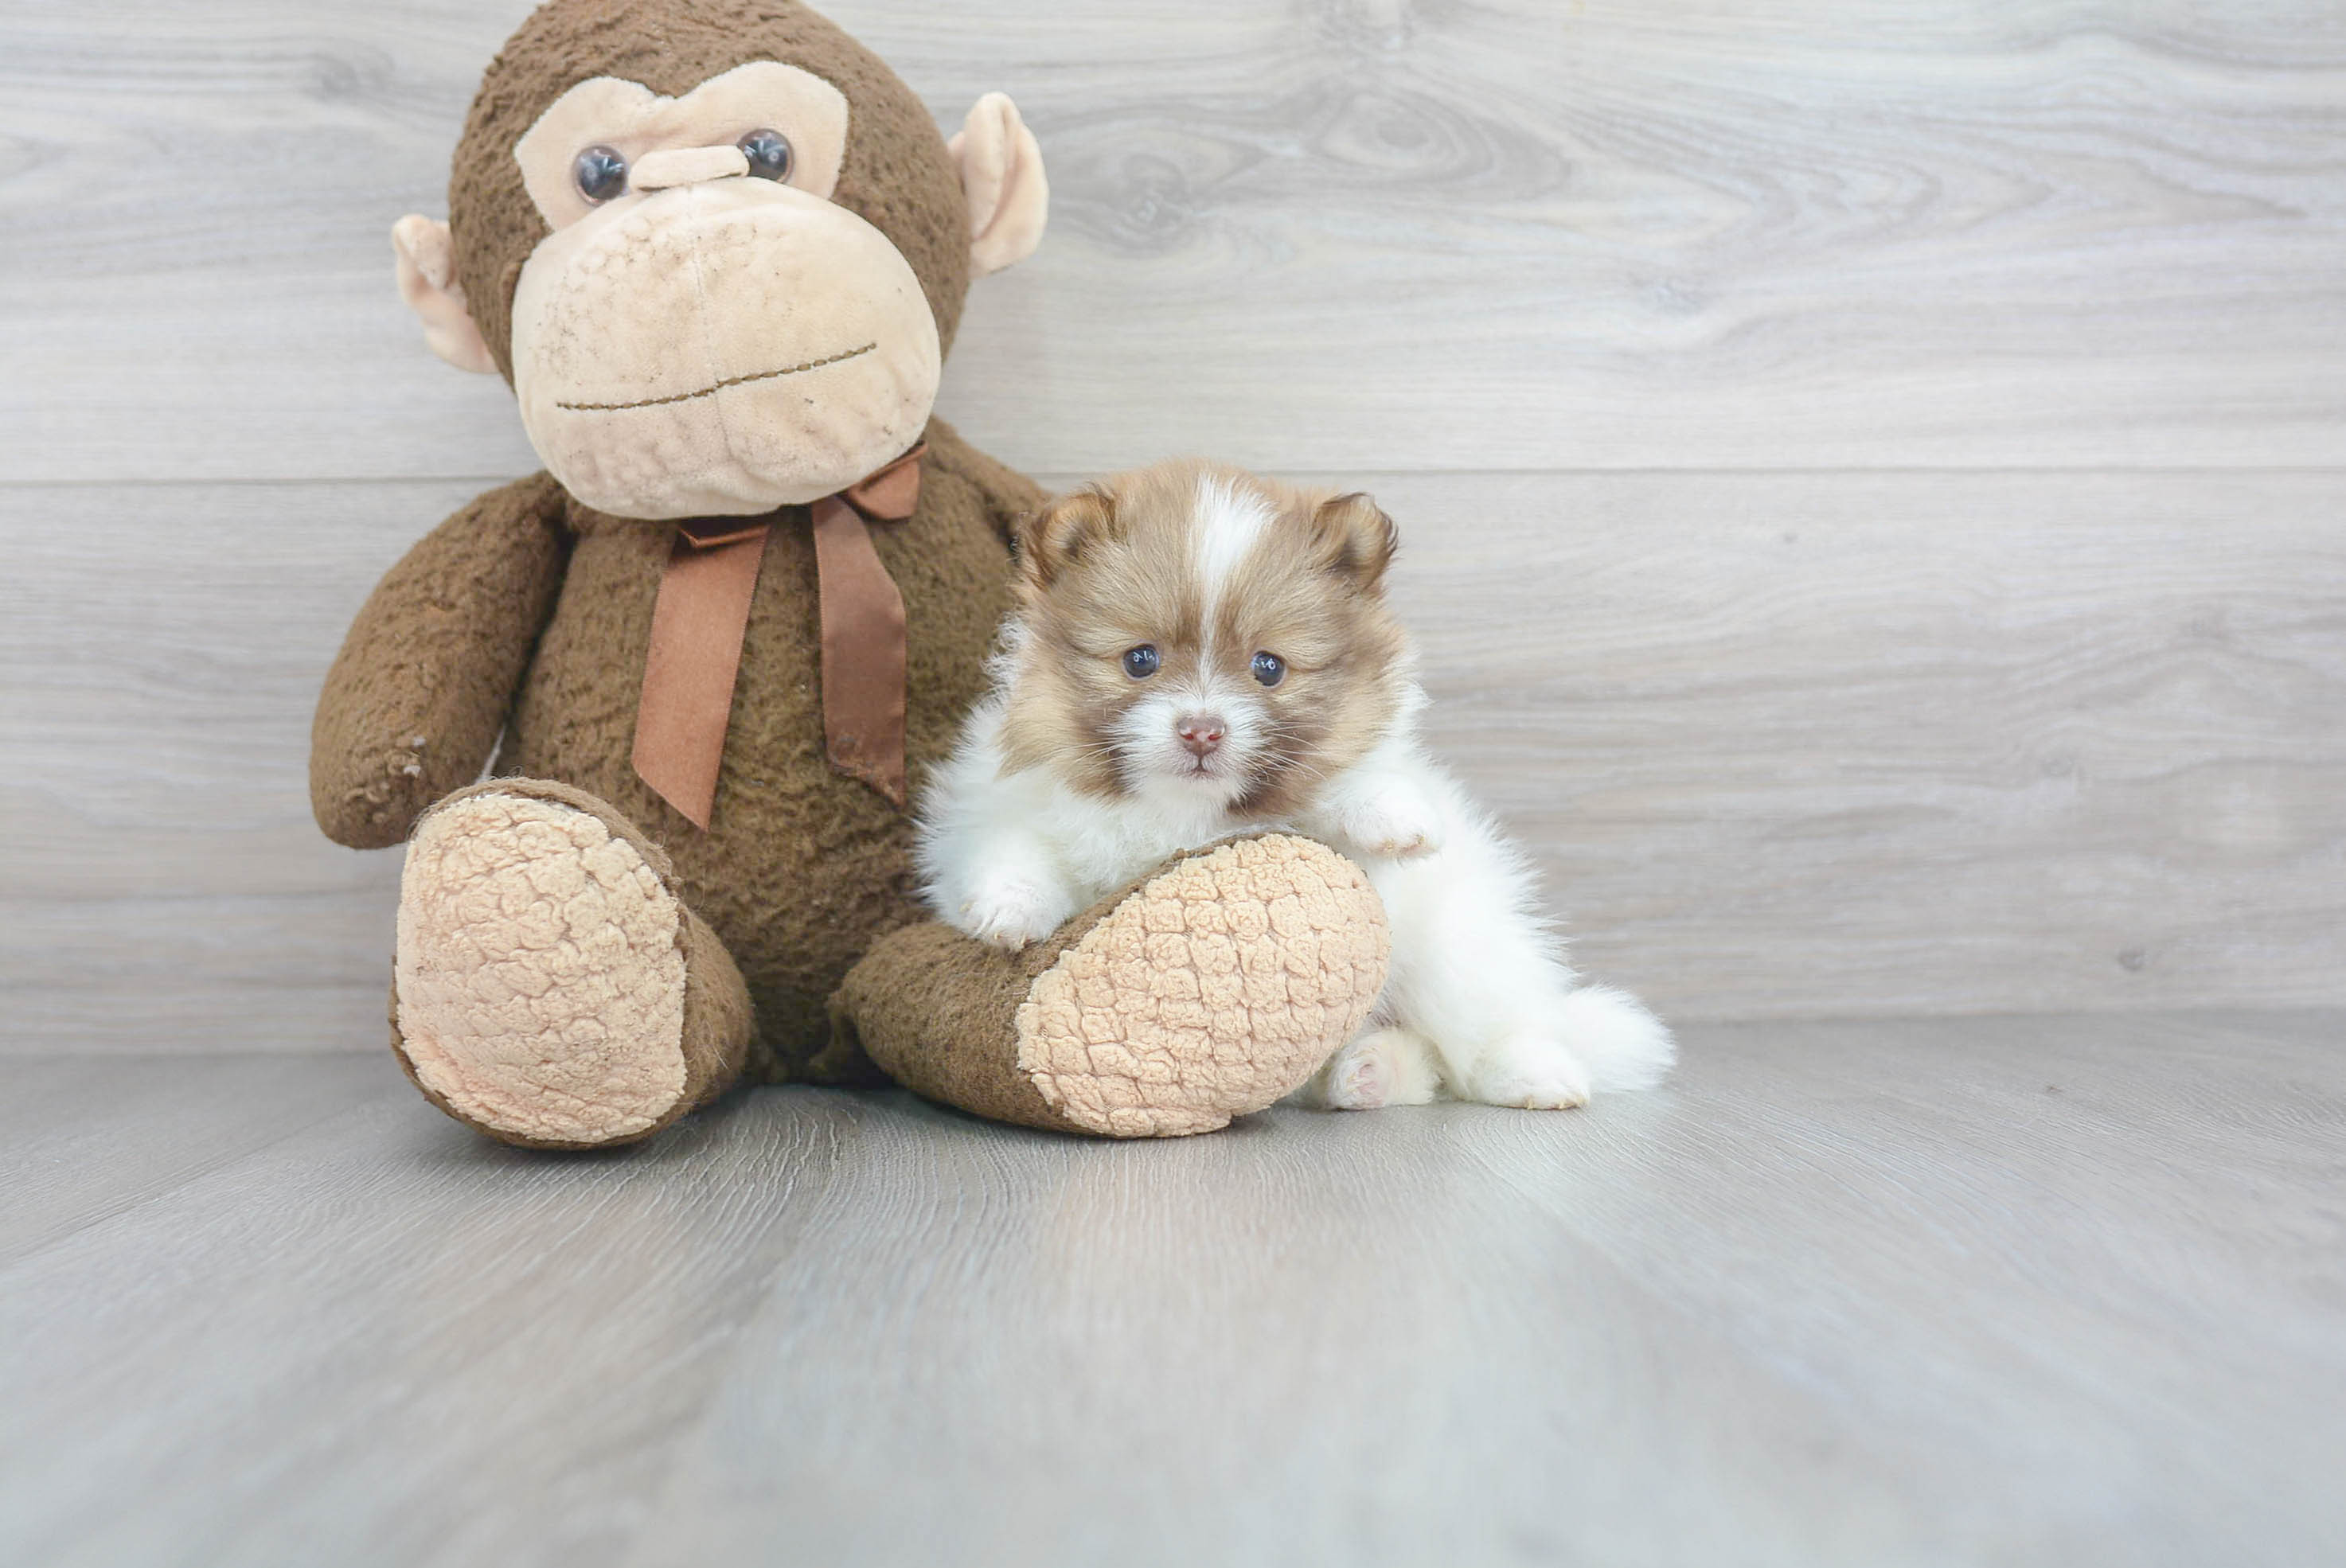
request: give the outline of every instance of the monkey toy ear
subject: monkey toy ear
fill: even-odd
[[[950,139],[949,149],[960,169],[972,219],[972,261],[974,275],[985,276],[1026,259],[1040,242],[1047,217],[1048,189],[1039,148],[1010,98],[999,92],[984,96],[968,114],[964,129]]]
[[[397,222],[392,233],[400,295],[423,322],[426,343],[441,359],[464,371],[494,374],[498,369],[467,308],[461,285],[454,280],[452,234],[446,223],[412,214]]]

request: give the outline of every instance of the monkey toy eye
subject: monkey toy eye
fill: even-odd
[[[747,133],[737,144],[749,161],[750,176],[778,181],[787,180],[793,166],[794,155],[790,143],[778,130],[761,128]]]
[[[591,203],[602,204],[623,193],[627,188],[628,167],[624,158],[612,148],[598,145],[581,151],[574,163],[574,179],[581,194]]]
[[[1276,655],[1267,652],[1259,652],[1252,657],[1251,672],[1255,679],[1264,687],[1273,687],[1280,683],[1286,672],[1284,661]]]
[[[1149,645],[1141,645],[1130,649],[1123,656],[1122,662],[1126,671],[1133,679],[1144,679],[1156,673],[1160,666],[1161,659],[1158,649]]]

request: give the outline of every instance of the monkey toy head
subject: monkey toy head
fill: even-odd
[[[549,0],[525,21],[487,71],[454,158],[448,223],[410,216],[394,229],[400,288],[438,354],[463,368],[507,377],[540,460],[575,498],[599,512],[648,520],[761,514],[843,490],[904,453],[925,427],[969,280],[1031,254],[1044,228],[1048,196],[1038,148],[1006,97],[987,95],[948,144],[918,98],[876,57],[797,0]]]

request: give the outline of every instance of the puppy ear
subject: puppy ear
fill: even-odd
[[[1398,532],[1392,519],[1364,493],[1352,493],[1329,499],[1316,507],[1312,521],[1328,570],[1349,580],[1362,592],[1376,592],[1398,546]]]
[[[969,112],[964,128],[951,138],[948,148],[960,171],[971,214],[973,276],[983,277],[1026,259],[1039,245],[1047,219],[1048,189],[1039,148],[1011,99],[999,92],[985,94]]]
[[[426,342],[440,358],[464,371],[496,374],[495,361],[469,313],[463,290],[454,275],[453,241],[447,223],[412,214],[395,224],[392,236],[396,260],[397,286],[403,298],[423,323]]]
[[[1038,593],[1047,588],[1079,556],[1086,547],[1106,535],[1115,524],[1115,500],[1110,493],[1096,484],[1058,498],[1023,520],[1018,530],[1018,553],[1022,575],[1031,590]]]

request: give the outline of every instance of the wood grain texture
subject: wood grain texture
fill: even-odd
[[[1859,13],[1829,2],[1362,0],[1104,6],[1046,0],[979,7],[834,0],[832,13],[892,60],[950,124],[982,90],[1006,88],[1024,105],[1052,164],[1056,224],[1035,261],[980,289],[951,372],[945,408],[979,443],[1027,469],[1111,468],[1189,448],[1263,467],[1501,468],[2341,464],[2346,449],[2346,12],[2322,1],[1911,0]],[[10,244],[0,251],[0,477],[42,479],[439,477],[519,473],[531,466],[504,394],[432,362],[392,294],[386,230],[405,211],[440,211],[447,157],[477,74],[526,0],[372,5],[352,0],[92,0],[9,13],[0,62],[0,134],[12,148]]]
[[[8,993],[4,1048],[256,1050],[376,1049],[382,1045],[398,856],[352,854],[326,841],[311,818],[306,774],[309,726],[321,680],[352,616],[384,568],[476,487],[454,485],[0,488],[11,569],[0,578],[0,752],[12,761],[0,788],[0,986]]]
[[[1197,1141],[1103,1145],[979,1124],[901,1096],[759,1090],[635,1153],[583,1159],[487,1145],[403,1093],[372,1097],[342,1064],[290,1057],[236,1068],[310,1081],[319,1115],[308,1130],[221,1160],[189,1157],[183,1176],[0,1265],[0,1551],[9,1562],[189,1563],[1167,1563],[2306,1564],[2346,1553],[2346,1014],[1953,1021],[1698,1028],[1670,1088],[1556,1115],[1451,1106],[1352,1116],[1279,1111]],[[207,1094],[229,1064],[152,1062],[147,1097]],[[141,1114],[96,1074],[80,1114],[98,1144]],[[198,1118],[153,1132],[166,1159],[209,1149],[210,1126]],[[5,1062],[0,1091],[37,1066],[55,1113],[60,1064]],[[108,1189],[108,1160],[87,1156],[66,1173]]]
[[[132,1208],[372,1099],[412,1097],[413,1089],[379,1057],[311,1054],[291,1072],[280,1058],[232,1054],[211,1059],[198,1072],[158,1070],[158,1063],[139,1057],[49,1056],[10,1059],[0,1074],[0,1188],[8,1197],[0,1210],[0,1265]]]
[[[1403,529],[1401,606],[1424,643],[1435,740],[1538,854],[1586,964],[1691,1016],[1786,1016],[2346,1001],[2346,479],[2314,473],[2260,476],[2001,474],[1393,477],[1377,486]]]
[[[2339,475],[2314,473],[1372,476],[1404,535],[1394,592],[1424,647],[1435,743],[1535,852],[1590,972],[1634,987],[1678,1019],[2346,1002],[2346,549]],[[1,1050],[379,1049],[398,857],[339,850],[311,822],[304,779],[309,713],[322,670],[372,579],[468,487],[346,485],[0,489],[23,527],[0,597],[0,834]]]

